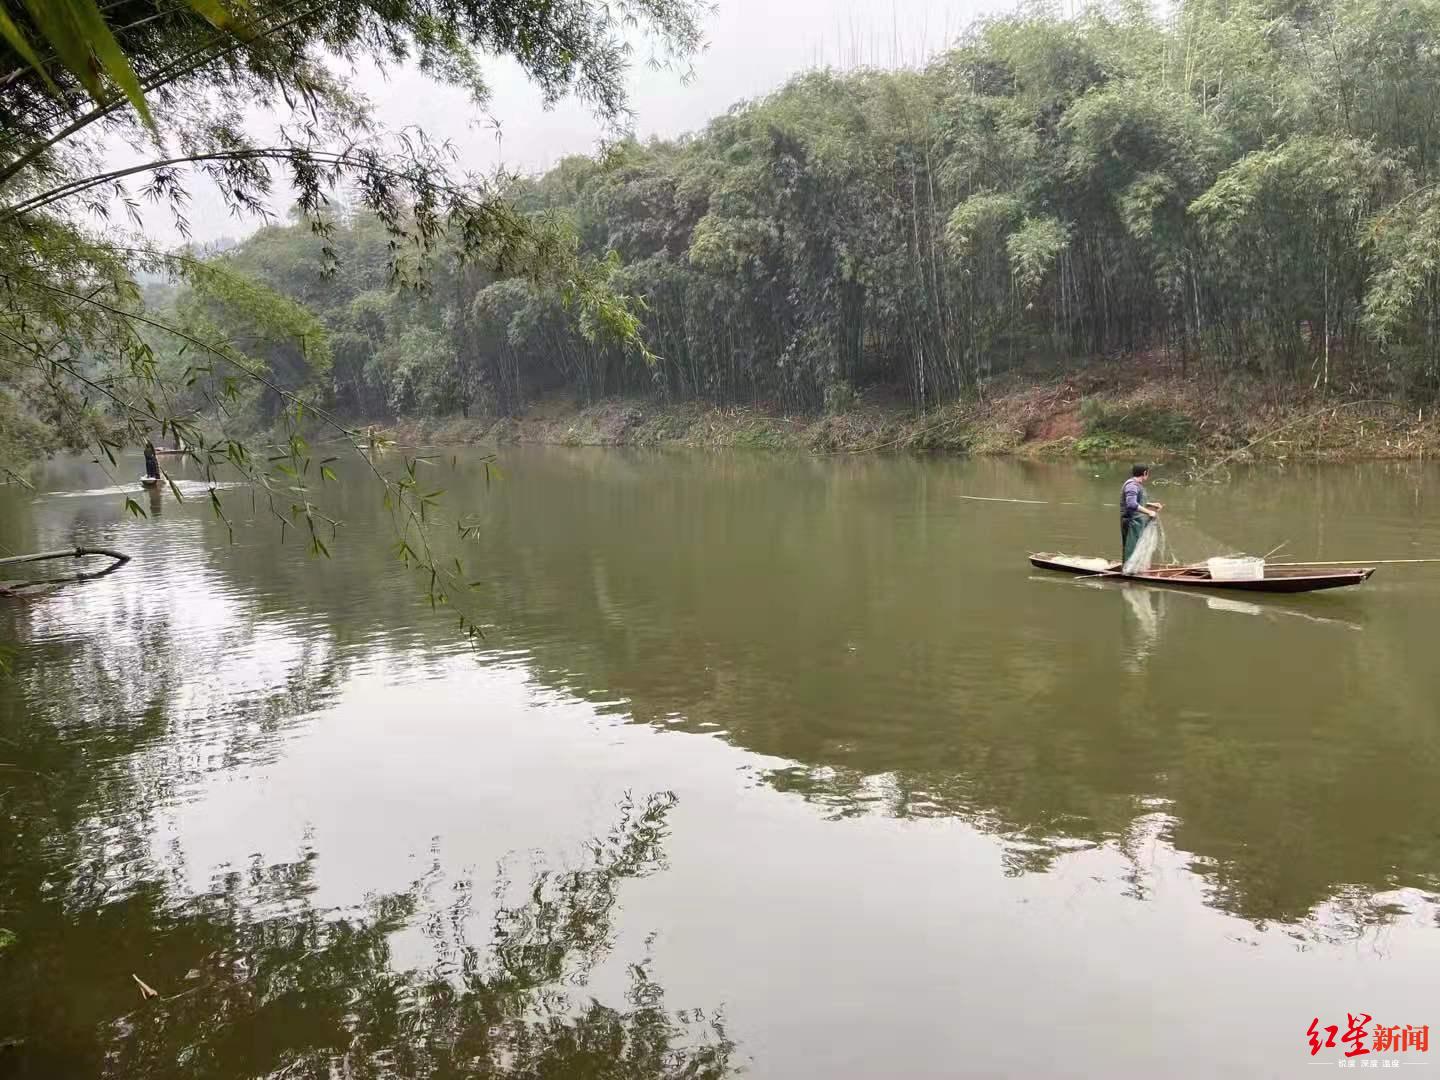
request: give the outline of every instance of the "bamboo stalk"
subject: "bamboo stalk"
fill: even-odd
[[[1418,559],[1395,559],[1332,561],[1319,561],[1292,563],[1272,563],[1267,565],[1280,566],[1350,566],[1354,567],[1384,565],[1440,563],[1440,558],[1420,558]]]
[[[1044,501],[1036,500],[990,497],[985,497],[965,495],[958,495],[957,498],[975,501],[980,501],[1013,503],[1033,505],[1049,505]]]
[[[21,595],[23,590],[97,579],[109,575],[130,561],[130,556],[106,549],[75,548],[0,559],[0,565],[25,563],[64,558],[82,558],[88,556],[103,556],[115,560],[101,570],[90,572],[83,572],[46,579],[35,579],[0,583],[0,596],[11,597]]]
[[[93,555],[105,556],[116,560],[121,563],[129,562],[130,556],[111,550],[101,549],[75,548],[24,555],[0,558],[0,565],[5,565],[41,561],[69,557],[81,557]]]

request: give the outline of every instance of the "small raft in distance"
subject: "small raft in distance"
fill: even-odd
[[[1374,573],[1374,567],[1324,567],[1306,564],[1266,565],[1263,577],[1247,580],[1214,579],[1206,565],[1154,568],[1144,573],[1126,575],[1121,572],[1121,564],[1100,559],[1049,553],[1036,553],[1029,557],[1030,564],[1039,569],[1104,578],[1111,578],[1169,587],[1183,587],[1215,590],[1284,593],[1298,593],[1338,588],[1362,584]]]

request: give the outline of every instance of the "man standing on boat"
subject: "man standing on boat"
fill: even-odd
[[[1149,466],[1137,464],[1132,469],[1131,477],[1125,481],[1122,490],[1121,513],[1122,543],[1122,561],[1129,561],[1144,530],[1163,508],[1163,504],[1147,501],[1144,485],[1149,478]]]

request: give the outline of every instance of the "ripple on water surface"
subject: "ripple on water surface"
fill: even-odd
[[[5,504],[0,539],[12,551],[107,545],[136,557],[122,572],[3,609],[15,674],[0,695],[0,808],[15,835],[1,859],[0,925],[15,931],[0,1038],[22,1038],[30,1075],[158,1075],[191,1044],[221,1054],[219,1076],[278,1075],[298,1059],[255,1039],[258,1059],[225,1058],[204,1033],[263,1021],[264,988],[287,986],[296,1046],[318,1056],[368,1008],[378,1031],[421,1029],[439,1045],[472,1033],[427,980],[483,968],[471,1006],[484,1015],[599,1023],[583,1002],[602,1001],[632,1034],[647,1029],[690,1054],[715,1032],[665,1027],[645,1001],[723,1014],[752,1075],[1281,1075],[1308,1062],[1308,1020],[1359,1009],[1403,1023],[1423,1023],[1437,951],[1440,846],[1423,812],[1440,777],[1439,672],[1427,653],[1440,596],[1435,579],[1395,575],[1352,597],[1243,602],[1040,577],[1022,557],[1053,542],[1102,553],[1112,541],[1111,478],[1067,467],[974,462],[598,455],[515,450],[497,487],[459,458],[442,483],[481,526],[464,553],[486,637],[470,643],[393,556],[390,523],[360,474],[345,476],[333,559],[312,559],[240,493],[227,494],[228,527],[201,499],[142,498],[143,518],[83,468],[45,496]],[[1242,549],[1268,550],[1278,528],[1309,558],[1408,554],[1412,537],[1436,526],[1437,472],[1306,473],[1325,515],[1265,475],[1169,496],[1167,507]],[[1014,1033],[1019,1017],[1061,1018],[1036,1037],[976,1041],[975,1031]],[[136,1015],[134,973],[163,993],[153,1015]],[[390,985],[398,1015],[364,988]],[[534,1043],[507,1028],[503,1055]],[[415,1050],[386,1044],[372,1062]],[[1227,1031],[1196,1046],[1197,1026]]]

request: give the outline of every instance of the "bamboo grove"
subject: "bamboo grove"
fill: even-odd
[[[1431,399],[1440,386],[1435,327],[1440,307],[1440,130],[1440,4],[1337,0],[1189,0],[1163,20],[1141,5],[1093,8],[1071,19],[1040,8],[981,24],[922,70],[809,71],[762,100],[738,105],[696,134],[671,141],[625,142],[513,183],[508,194],[521,211],[571,227],[583,252],[607,262],[610,288],[639,302],[650,357],[589,332],[558,293],[441,262],[418,293],[388,283],[384,230],[359,214],[335,231],[340,270],[326,278],[319,248],[302,226],[268,228],[223,258],[316,311],[330,332],[326,370],[291,371],[291,380],[315,379],[344,414],[370,417],[516,409],[530,397],[570,386],[584,399],[619,393],[770,405],[795,412],[839,407],[870,385],[902,389],[917,409],[969,394],[999,371],[1162,354],[1176,364]]]

